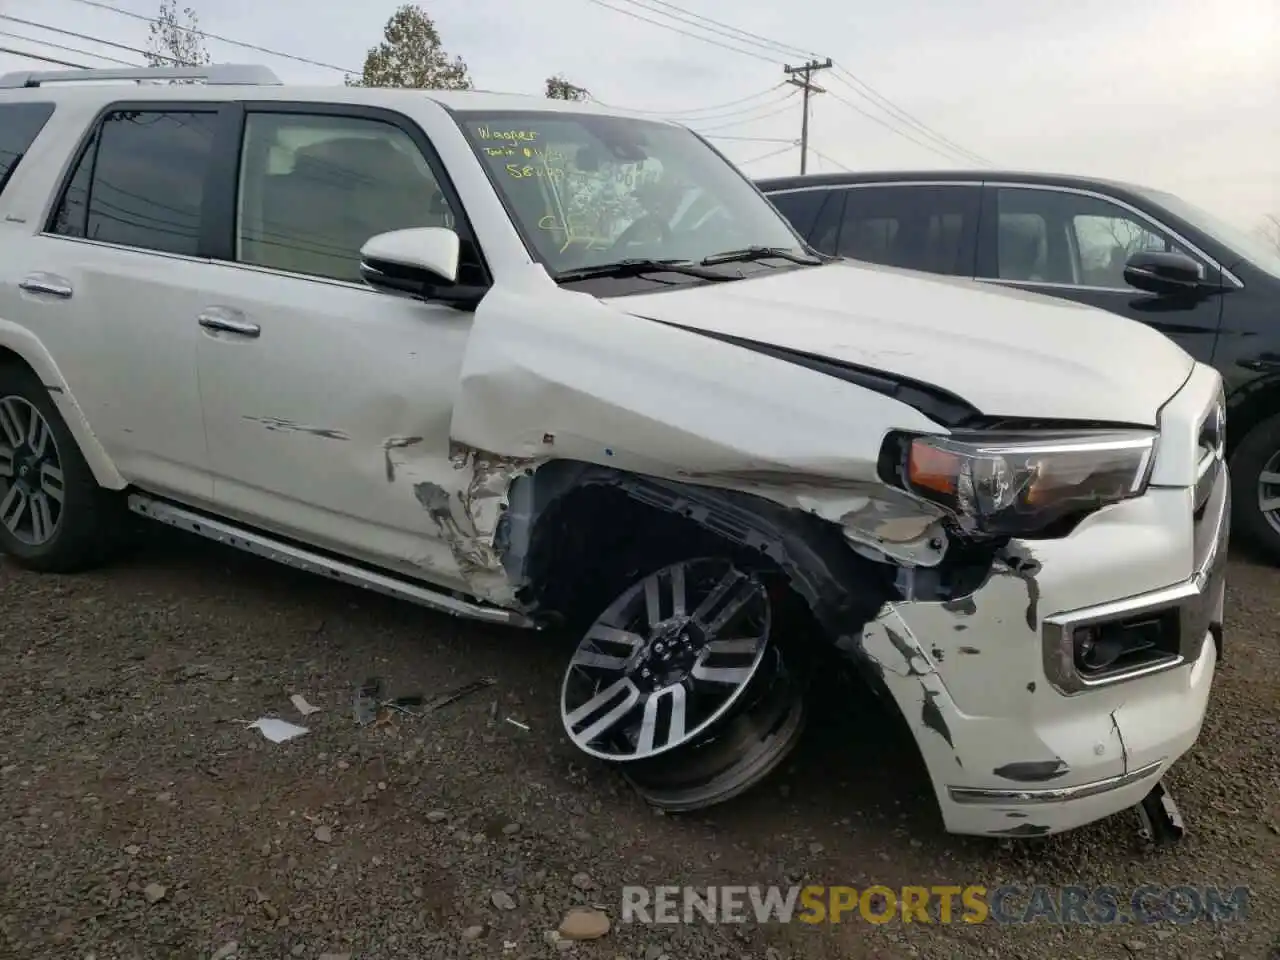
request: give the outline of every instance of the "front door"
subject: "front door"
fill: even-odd
[[[978,258],[978,278],[1080,302],[1144,322],[1172,338],[1200,362],[1211,362],[1220,325],[1223,300],[1221,271],[1178,242],[1167,229],[1126,204],[1088,192],[1040,185],[990,184],[984,187]],[[1193,297],[1165,297],[1136,290],[1123,279],[1127,258],[1140,250],[1183,252],[1201,264],[1210,292]]]
[[[470,473],[450,460],[449,426],[472,315],[447,306],[376,292],[359,278],[359,250],[371,236],[398,228],[455,225],[454,203],[444,198],[430,145],[416,126],[398,115],[267,104],[245,106],[233,262],[216,263],[209,272],[199,319],[198,371],[218,510],[245,523],[407,575],[457,589],[467,588],[452,521]]]

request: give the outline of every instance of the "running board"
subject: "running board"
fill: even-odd
[[[457,616],[491,623],[532,628],[533,623],[521,614],[493,606],[473,602],[391,575],[366,569],[188,509],[135,492],[128,497],[128,509],[140,515],[281,564]]]

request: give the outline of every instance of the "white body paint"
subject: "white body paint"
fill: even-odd
[[[1065,538],[1020,544],[1040,565],[1036,608],[1028,623],[1028,584],[1002,567],[974,595],[972,616],[927,603],[893,603],[867,628],[864,643],[916,735],[951,831],[995,834],[1024,822],[1051,833],[1131,806],[1197,737],[1215,664],[1211,642],[1177,669],[1075,696],[1060,695],[1046,680],[1040,635],[1045,617],[1183,583],[1197,560],[1190,504],[1197,423],[1217,391],[1218,375],[1146,327],[1099,311],[1011,291],[882,268],[840,264],[732,283],[603,300],[558,286],[531,255],[446,107],[607,113],[598,107],[492,95],[329,88],[94,88],[1,92],[3,98],[54,99],[58,109],[0,198],[0,345],[25,360],[51,390],[101,485],[135,489],[499,606],[516,605],[492,542],[510,477],[554,458],[601,464],[648,476],[743,490],[838,523],[857,544],[909,552],[938,534],[938,515],[879,482],[875,464],[887,431],[947,432],[917,410],[867,389],[670,324],[776,344],[901,375],[956,393],[989,415],[1113,421],[1161,428],[1153,490],[1146,497],[1100,511]],[[474,314],[341,282],[58,237],[41,231],[75,146],[97,113],[114,99],[177,101],[279,100],[376,106],[398,111],[426,132],[448,171],[493,273],[494,285]],[[956,803],[949,788],[1010,788],[994,769],[1050,757],[1061,758],[1070,773],[1033,787],[1082,785],[1158,761],[1159,771],[1128,787],[1083,799],[1030,806]],[[235,309],[263,329],[260,339],[244,340],[204,330],[195,318],[212,306]],[[56,273],[76,289],[71,300],[42,299],[18,288],[34,272]],[[921,718],[926,697],[946,724],[951,743]],[[477,449],[510,461],[477,462]]]

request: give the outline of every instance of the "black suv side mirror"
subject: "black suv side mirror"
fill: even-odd
[[[1124,278],[1128,284],[1139,290],[1160,295],[1183,295],[1195,293],[1203,285],[1204,275],[1202,266],[1183,253],[1155,251],[1140,251],[1130,256],[1125,265]]]

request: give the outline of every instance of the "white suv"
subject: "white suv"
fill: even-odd
[[[69,572],[106,558],[129,510],[264,556],[462,616],[526,627],[578,625],[560,696],[564,727],[576,747],[617,767],[652,804],[679,811],[722,801],[762,779],[793,747],[804,725],[807,680],[835,666],[855,667],[898,709],[917,741],[951,832],[1031,836],[1062,831],[1130,807],[1157,809],[1163,772],[1197,740],[1220,650],[1228,490],[1220,377],[1157,332],[1094,308],[816,255],[744,176],[688,128],[587,105],[488,93],[283,87],[263,68],[219,66],[202,69],[11,75],[0,79],[0,549],[28,568]]]

